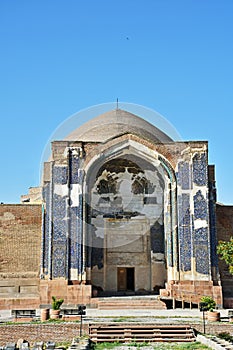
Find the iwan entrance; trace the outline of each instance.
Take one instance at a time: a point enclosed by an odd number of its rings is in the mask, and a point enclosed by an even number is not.
[[[134,268],[130,267],[131,268],[123,267],[118,267],[118,291],[133,291],[135,290],[134,277]]]

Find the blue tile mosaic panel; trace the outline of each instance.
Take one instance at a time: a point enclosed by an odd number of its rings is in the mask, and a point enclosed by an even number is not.
[[[64,242],[66,241],[67,221],[66,214],[66,198],[60,196],[54,193],[53,198],[53,240],[57,242],[59,241]]]
[[[54,184],[59,184],[63,185],[67,183],[68,173],[68,171],[67,166],[54,166],[53,169],[53,178]]]
[[[207,227],[205,228],[200,228],[195,230],[194,233],[194,240],[195,244],[201,243],[205,242],[207,245],[208,241],[208,229]]]
[[[79,228],[78,207],[71,207],[70,210],[70,216],[71,224],[70,229],[71,227],[70,238],[70,268],[77,269],[78,269],[78,260],[81,259],[80,252],[80,246],[81,242],[80,241],[80,237],[78,231]]]
[[[202,190],[199,190],[194,197],[194,218],[197,219],[207,220],[208,218],[208,206],[207,201],[203,195],[201,191]]]
[[[200,186],[204,186],[207,185],[207,155],[206,153],[202,153],[200,154],[196,154],[193,158],[193,181],[196,185]]]
[[[187,162],[180,162],[178,165],[178,169],[177,178],[178,184],[183,190],[187,190],[190,189],[190,170],[189,163]]]
[[[79,167],[80,159],[76,156],[72,155],[70,158],[70,168],[71,178],[70,180],[71,184],[78,184],[80,183],[79,174]]]
[[[192,237],[191,226],[190,203],[190,198],[189,194],[183,194],[179,196],[178,197],[178,211],[179,221],[178,226],[179,224],[178,231],[179,236],[180,256],[180,269],[183,271],[191,271],[191,266],[192,246],[191,241]]]
[[[52,272],[53,278],[65,277],[66,275],[66,245],[55,245],[57,246],[53,247],[53,257]]]
[[[199,273],[207,275],[210,273],[209,268],[209,249],[207,244],[198,244],[200,245],[195,245],[195,249],[196,267],[196,271]]]
[[[77,268],[77,245],[78,241],[77,234],[77,217],[78,207],[71,207],[69,208],[70,222],[70,254],[71,252],[70,258],[71,268]]]
[[[54,278],[61,277],[65,277],[67,258],[66,252],[67,248],[67,229],[66,206],[66,198],[60,196],[56,194],[53,194],[53,229],[52,252],[52,273]]]

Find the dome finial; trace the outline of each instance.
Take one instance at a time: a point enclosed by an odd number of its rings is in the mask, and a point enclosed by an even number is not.
[[[116,106],[116,110],[118,110],[118,99],[117,97]]]

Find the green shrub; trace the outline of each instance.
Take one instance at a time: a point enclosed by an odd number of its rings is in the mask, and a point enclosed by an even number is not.
[[[64,301],[64,299],[58,299],[54,296],[52,296],[52,309],[55,310],[59,310],[60,308],[60,307]]]
[[[229,335],[231,334],[227,332],[222,332],[218,334],[218,337],[227,341],[232,342],[233,340],[233,336]]]
[[[213,311],[215,309],[216,305],[216,303],[213,298],[212,298],[208,296],[203,296],[200,301],[202,302],[200,303],[205,303],[206,305],[206,311]]]

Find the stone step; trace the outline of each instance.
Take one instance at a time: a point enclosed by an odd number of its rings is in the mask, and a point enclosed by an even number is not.
[[[100,324],[97,323],[89,325],[89,334],[92,341],[97,342],[127,342],[131,341],[142,342],[148,341],[153,342],[192,342],[196,340],[193,329],[189,326],[182,326],[145,324],[146,325],[124,324]]]
[[[163,302],[159,300],[120,300],[114,299],[116,300],[99,300],[98,303],[98,308],[101,309],[155,309],[159,310],[162,309],[166,309],[166,304]]]

